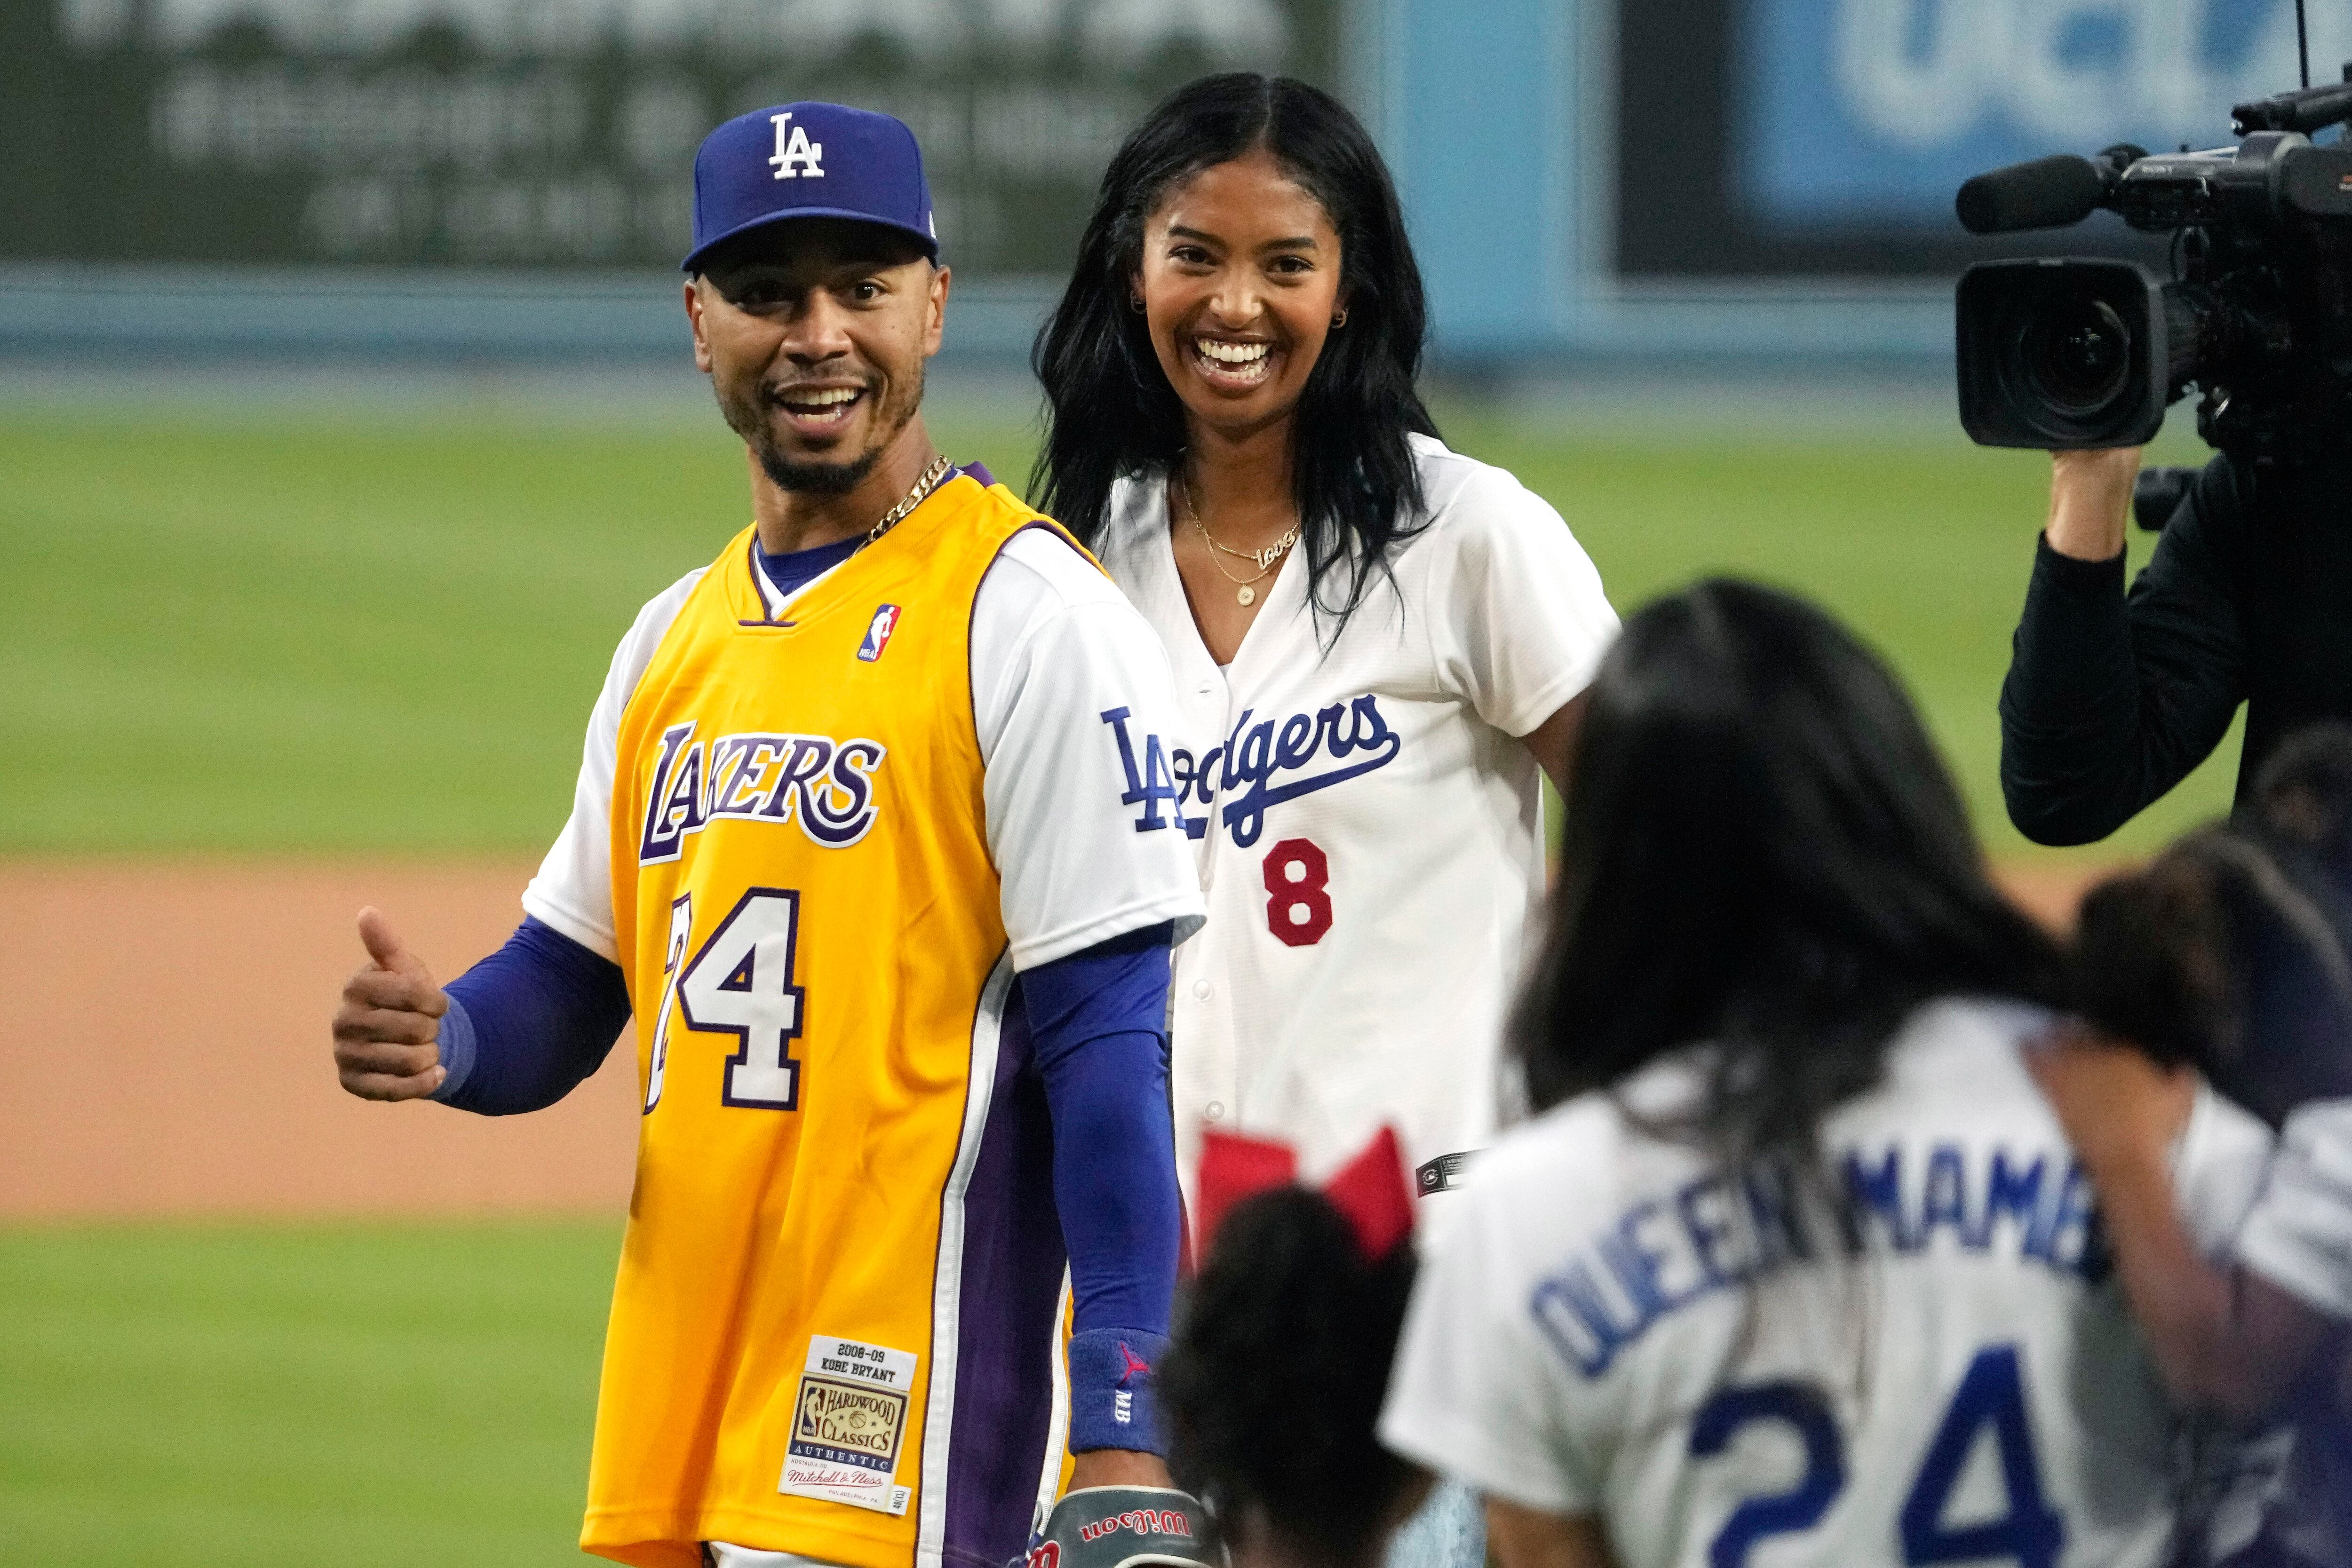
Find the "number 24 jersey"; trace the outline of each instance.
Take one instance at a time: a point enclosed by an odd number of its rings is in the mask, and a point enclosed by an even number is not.
[[[1797,1563],[1873,1568],[1975,1562],[2089,1568],[2164,1562],[2173,1521],[2174,1422],[2101,1241],[2091,1186],[2020,1057],[2049,1019],[2022,1006],[1948,998],[1920,1008],[1894,1040],[1884,1082],[1832,1113],[1820,1137],[1836,1209],[1808,1197],[1780,1164],[1730,1174],[1633,1120],[1677,1115],[1700,1080],[1695,1058],[1657,1062],[1611,1094],[1584,1095],[1508,1134],[1473,1169],[1459,1220],[1423,1263],[1380,1427],[1386,1446],[1496,1497],[1549,1512],[1598,1517],[1622,1568],[1762,1568]],[[2202,1091],[2174,1159],[2185,1220],[2209,1252],[2222,1247],[2248,1210],[2269,1154],[2269,1133],[2247,1113]]]
[[[637,1173],[606,1346],[583,1546],[649,1568],[697,1563],[708,1540],[868,1568],[1002,1560],[1021,1549],[1038,1492],[1059,1472],[1051,1420],[1062,1252],[1038,1099],[1014,1090],[1025,1050],[1013,974],[1161,921],[1186,936],[1201,921],[1199,892],[1178,835],[1136,831],[1118,738],[1166,727],[1165,658],[1116,590],[1067,538],[1002,489],[959,475],[878,541],[786,597],[765,578],[750,533],[647,607],[619,653],[593,720],[572,818],[524,899],[528,912],[623,966],[635,1014],[643,1103]]]

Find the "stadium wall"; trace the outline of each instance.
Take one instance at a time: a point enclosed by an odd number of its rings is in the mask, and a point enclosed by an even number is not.
[[[1856,361],[1935,372],[1949,363],[1949,281],[1969,260],[2042,248],[2163,257],[2110,220],[2046,235],[1971,242],[1951,218],[1950,192],[1969,172],[2058,150],[2224,141],[2230,103],[2294,84],[2291,0],[2114,0],[2093,24],[2030,0],[1854,5],[1825,0],[899,0],[866,6],[751,0],[637,0],[558,9],[504,0],[396,0],[358,10],[302,0],[39,0],[0,17],[0,200],[18,221],[0,233],[0,352],[635,359],[675,352],[674,255],[692,139],[714,114],[792,93],[835,91],[906,115],[936,152],[942,227],[964,273],[950,363],[1015,366],[1045,308],[1093,179],[1121,130],[1169,84],[1232,65],[1290,70],[1329,84],[1362,111],[1396,167],[1433,295],[1435,362],[1466,370],[1604,360],[1675,365]],[[2324,78],[2352,50],[2352,11],[2313,17],[2313,62]]]
[[[1433,361],[1441,370],[1528,369],[1591,359],[1677,366],[1742,361],[1862,361],[1935,374],[1948,360],[1948,298],[1943,279],[1838,276],[1628,279],[1615,267],[1613,229],[1620,128],[1617,0],[1338,0],[1328,14],[1286,0],[1292,19],[1286,65],[1328,80],[1364,113],[1396,167],[1433,295]],[[0,355],[14,357],[318,357],[421,361],[642,361],[674,358],[681,340],[674,273],[655,266],[257,264],[172,256],[170,239],[110,228],[78,255],[0,256]],[[984,238],[981,263],[960,277],[950,366],[1015,368],[1060,281],[1046,268],[1020,269],[1027,252]],[[272,128],[170,120],[191,93],[154,89],[152,141],[195,138],[251,163]],[[951,192],[942,200],[988,234],[1024,225],[1041,195],[1026,188],[989,209],[981,198]],[[1117,130],[1105,105],[1144,102],[1124,66],[1127,96],[1073,106],[1072,137],[1097,159]],[[1244,6],[1189,8],[1229,19],[1233,47],[1199,55],[1200,67],[1254,62]],[[152,172],[129,199],[169,202]],[[84,0],[60,0],[63,18],[107,11]],[[206,66],[214,93],[194,99],[217,105],[226,67]],[[313,187],[302,202],[309,214],[340,187]],[[222,251],[217,236],[188,249]],[[1644,117],[1681,107],[1641,105]]]

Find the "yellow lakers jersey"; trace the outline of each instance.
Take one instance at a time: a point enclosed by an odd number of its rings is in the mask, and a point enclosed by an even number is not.
[[[1017,1551],[1048,1451],[1061,1242],[1041,1161],[1042,1104],[1010,1084],[1017,1049],[1003,1039],[1011,970],[986,828],[970,664],[971,613],[983,574],[1016,532],[1048,524],[1002,488],[957,475],[898,526],[778,610],[760,578],[752,531],[738,536],[688,594],[622,711],[610,818],[614,925],[636,1019],[644,1103],[638,1164],[602,1377],[583,1549],[647,1568],[695,1568],[705,1539],[785,1552],[860,1568],[904,1568]]]

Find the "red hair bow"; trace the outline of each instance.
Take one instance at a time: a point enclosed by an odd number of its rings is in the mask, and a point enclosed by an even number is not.
[[[1413,1227],[1413,1199],[1400,1145],[1391,1128],[1383,1126],[1368,1145],[1323,1185],[1322,1193],[1347,1218],[1367,1260],[1380,1260],[1412,1234]],[[1259,1192],[1293,1184],[1297,1176],[1297,1155],[1287,1144],[1207,1131],[1199,1172],[1198,1255],[1205,1259],[1219,1227],[1234,1206]]]

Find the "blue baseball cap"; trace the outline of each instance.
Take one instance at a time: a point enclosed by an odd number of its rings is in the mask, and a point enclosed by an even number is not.
[[[703,141],[695,162],[694,242],[682,270],[695,272],[714,246],[757,228],[795,218],[825,217],[877,224],[907,233],[936,262],[939,248],[920,152],[911,130],[892,116],[829,103],[800,102],[747,113],[721,124]]]

